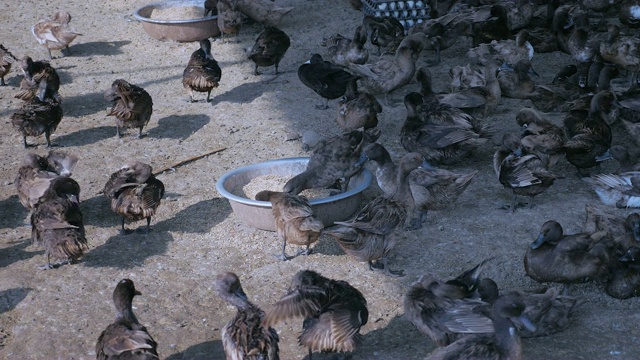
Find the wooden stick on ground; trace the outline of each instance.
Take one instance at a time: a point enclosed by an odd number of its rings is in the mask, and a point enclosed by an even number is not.
[[[176,163],[169,166],[165,167],[158,171],[154,172],[155,177],[156,176],[170,170],[175,168],[205,157],[226,150],[226,147],[222,147],[217,149],[216,149],[203,154],[191,157],[180,161]]]

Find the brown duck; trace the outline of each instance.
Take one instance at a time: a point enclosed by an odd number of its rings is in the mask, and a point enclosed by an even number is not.
[[[586,216],[584,230],[591,233],[600,232],[604,232],[615,241],[619,254],[622,255],[626,250],[632,246],[640,246],[640,214],[636,212],[630,214],[625,217],[618,216],[612,213],[603,210],[593,204],[588,204],[585,206]]]
[[[153,111],[153,102],[151,97],[147,91],[122,79],[117,79],[112,83],[111,88],[106,90],[104,94],[105,99],[112,103],[112,107],[107,116],[114,116],[116,120],[116,129],[117,137],[121,138],[120,128],[138,128],[139,131],[138,138],[142,138],[142,129],[149,121]]]
[[[136,161],[113,173],[105,186],[103,191],[108,200],[110,200],[112,210],[117,214],[121,216],[121,234],[127,233],[124,226],[125,220],[132,221],[138,221],[146,218],[148,224],[143,232],[148,233],[150,229],[151,217],[155,215],[165,191],[163,183],[153,175],[151,166],[142,162]]]
[[[69,54],[69,45],[77,36],[82,34],[76,32],[74,28],[69,24],[71,20],[71,15],[66,11],[58,11],[51,16],[37,22],[32,28],[32,32],[39,43],[47,48],[50,60],[52,58],[51,54],[51,50],[59,50],[66,49]]]
[[[281,261],[289,260],[299,255],[308,255],[312,252],[309,247],[313,243],[318,241],[321,232],[324,227],[322,222],[316,217],[306,197],[285,192],[262,191],[255,195],[256,200],[263,201],[268,201],[272,203],[272,210],[275,220],[276,230],[279,237],[283,243],[282,250],[282,254],[276,255]],[[285,249],[287,243],[306,246],[306,249],[291,257],[286,254]]]
[[[210,102],[210,94],[213,88],[218,88],[221,77],[221,70],[217,62],[213,57],[211,53],[211,44],[208,39],[200,40],[200,49],[193,52],[183,74],[182,84],[189,91],[190,95],[189,101],[193,102],[194,92],[207,92],[207,97],[206,101]]]
[[[336,121],[341,128],[345,131],[349,131],[356,130],[360,128],[368,129],[377,127],[378,121],[377,114],[381,113],[383,109],[381,105],[373,95],[363,91],[357,91],[357,79],[352,79],[348,85],[345,95],[339,102],[338,107],[338,115]]]
[[[347,67],[350,63],[357,64],[362,64],[366,63],[369,57],[369,53],[365,46],[367,39],[367,34],[363,25],[359,25],[355,31],[353,39],[350,39],[338,34],[327,39],[324,39],[323,44],[328,47],[329,54],[331,55],[331,61],[335,64]]]
[[[235,1],[223,0],[218,0],[216,5],[217,7],[217,24],[220,31],[222,42],[225,43],[224,36],[227,35],[237,35],[239,33],[243,20],[243,13],[239,10]]]
[[[0,43],[0,86],[6,86],[5,80],[5,76],[10,72],[12,65],[13,61],[17,61],[19,60]]]
[[[47,147],[52,147],[50,137],[56,130],[63,117],[63,112],[59,98],[47,98],[43,101],[34,96],[30,101],[24,102],[19,110],[11,115],[11,121],[14,128],[22,135],[23,143],[25,149],[36,145],[31,145],[26,142],[26,136],[40,136],[44,133]]]
[[[280,62],[290,45],[290,39],[288,35],[278,28],[271,26],[267,26],[258,36],[255,43],[248,56],[248,59],[252,60],[255,64],[254,75],[259,75],[258,68],[260,66],[265,67],[275,65],[275,74],[278,74],[278,67]]]
[[[534,154],[543,161],[543,164],[549,168],[553,167],[557,162],[564,151],[563,147],[565,138],[563,129],[554,124],[535,110],[531,108],[522,108],[516,116],[516,122],[521,127],[520,142],[527,153]]]
[[[59,101],[58,91],[60,86],[60,79],[55,69],[46,61],[33,61],[30,57],[24,56],[20,62],[21,68],[24,76],[20,84],[20,90],[14,97],[25,101],[29,101],[36,97],[43,101],[46,99],[55,99]]]

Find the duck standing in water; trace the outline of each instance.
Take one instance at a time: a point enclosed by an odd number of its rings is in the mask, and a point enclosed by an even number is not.
[[[112,83],[111,88],[107,89],[104,94],[105,99],[112,103],[112,107],[107,116],[114,116],[116,120],[116,129],[117,137],[121,138],[120,128],[138,128],[139,131],[138,138],[142,138],[142,130],[148,123],[153,112],[153,102],[151,97],[147,91],[140,87],[129,83],[123,79],[117,79]]]
[[[17,61],[19,60],[0,43],[0,86],[6,86],[5,80],[5,76],[10,72],[12,65],[13,61]]]
[[[194,102],[194,92],[207,92],[207,97],[206,101],[210,102],[210,94],[213,88],[218,88],[221,77],[221,69],[211,53],[211,44],[208,39],[200,40],[200,49],[193,52],[183,74],[182,84],[189,91],[190,95],[189,101]]]
[[[214,286],[219,296],[229,304],[237,308],[237,314],[224,327],[221,333],[224,350],[228,359],[233,360],[279,360],[279,350],[278,346],[279,338],[276,331],[264,324],[265,312],[250,302],[243,290],[239,279],[236,274],[229,272],[217,275]]]
[[[260,66],[265,67],[275,65],[275,74],[278,74],[278,67],[280,62],[290,45],[290,39],[288,35],[278,28],[271,26],[267,26],[258,36],[255,43],[248,56],[248,59],[252,60],[255,64],[254,75],[259,75],[258,68]]]
[[[123,279],[117,285],[113,293],[113,300],[116,310],[116,317],[115,322],[109,325],[100,335],[95,347],[97,360],[135,359],[146,360],[154,360],[159,359],[156,342],[149,333],[146,327],[141,325],[133,312],[132,305],[133,298],[137,295],[143,295],[135,287],[134,282],[128,279]]]
[[[325,100],[324,105],[317,105],[316,108],[324,110],[328,108],[328,100],[337,99],[345,94],[348,85],[351,80],[358,79],[358,77],[346,71],[346,68],[331,63],[322,59],[321,55],[317,54],[313,54],[310,60],[299,67],[297,72],[300,80],[303,84],[313,90]]]
[[[268,201],[272,203],[272,210],[275,220],[276,230],[283,244],[282,249],[282,254],[277,256],[281,261],[289,260],[299,255],[308,255],[312,252],[309,247],[312,243],[317,242],[324,227],[322,222],[316,217],[306,197],[285,192],[261,191],[254,197],[259,201]],[[287,243],[306,246],[306,249],[291,257],[286,254],[285,249]]]
[[[312,270],[304,270],[299,272],[294,276],[287,294],[280,299],[268,313],[264,324],[271,325],[297,317],[304,317],[302,334],[298,337],[300,345],[309,348],[309,360],[312,360],[312,352],[353,352],[361,341],[362,336],[359,332],[360,328],[368,322],[368,315],[367,302],[361,292],[345,281],[329,279]]]
[[[66,49],[68,53],[70,53],[69,44],[79,35],[71,25],[70,27],[71,15],[66,11],[58,11],[51,16],[37,22],[32,28],[32,32],[39,43],[47,48],[50,60],[52,59],[51,50],[59,50]]]
[[[121,233],[126,235],[125,225],[125,220],[134,221],[138,221],[146,218],[148,224],[143,232],[148,233],[150,230],[151,217],[155,215],[165,191],[163,183],[153,175],[151,166],[141,162],[137,161],[126,166],[112,174],[105,186],[103,191],[105,195],[110,201],[112,210],[117,214],[121,216]]]

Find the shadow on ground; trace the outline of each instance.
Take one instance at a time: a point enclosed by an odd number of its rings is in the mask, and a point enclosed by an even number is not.
[[[150,257],[165,254],[168,248],[169,243],[174,240],[172,234],[152,229],[147,235],[136,232],[126,235],[117,234],[111,237],[103,244],[91,250],[84,256],[83,261],[84,265],[90,267],[112,267],[122,269],[144,266],[144,261]],[[146,223],[140,222],[141,226],[145,227]]]
[[[188,233],[206,233],[210,232],[212,228],[227,218],[231,212],[231,208],[227,200],[223,198],[214,198],[210,200],[204,200],[189,206],[179,212],[172,218],[156,223],[155,228],[159,231],[180,231]]]
[[[210,122],[210,117],[203,114],[197,115],[173,115],[162,118],[158,120],[158,125],[148,131],[147,136],[154,138],[180,139],[184,140],[202,128]]]
[[[122,47],[131,43],[128,39],[123,41],[102,41],[82,43],[77,44],[70,46],[71,54],[68,56],[75,57],[84,57],[98,55],[110,56],[113,55],[123,54]]]
[[[209,341],[194,345],[179,353],[170,356],[165,359],[167,360],[196,360],[200,359],[215,360],[224,360],[226,359],[221,339],[213,341]]]
[[[0,268],[6,267],[16,262],[29,259],[35,256],[44,254],[44,250],[38,251],[24,251],[31,243],[31,238],[27,238],[11,242],[10,241],[11,246],[0,249]]]
[[[24,299],[27,295],[32,289],[30,288],[11,288],[13,289],[4,290],[0,291],[0,314],[11,310]]]
[[[0,201],[0,208],[3,214],[0,218],[0,228],[15,228],[20,227],[25,225],[25,220],[28,214],[28,212],[21,204],[17,195],[13,195],[8,198]]]
[[[66,146],[81,146],[88,145],[111,138],[115,138],[115,125],[113,126],[100,126],[81,130],[60,136],[55,138],[55,145]]]

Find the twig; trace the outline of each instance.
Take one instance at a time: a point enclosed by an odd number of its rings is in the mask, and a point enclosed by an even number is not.
[[[213,154],[226,150],[226,147],[222,147],[217,149],[216,149],[200,155],[194,156],[178,162],[169,166],[165,167],[160,170],[155,172],[154,175],[156,176],[163,173],[167,171],[186,164]]]

